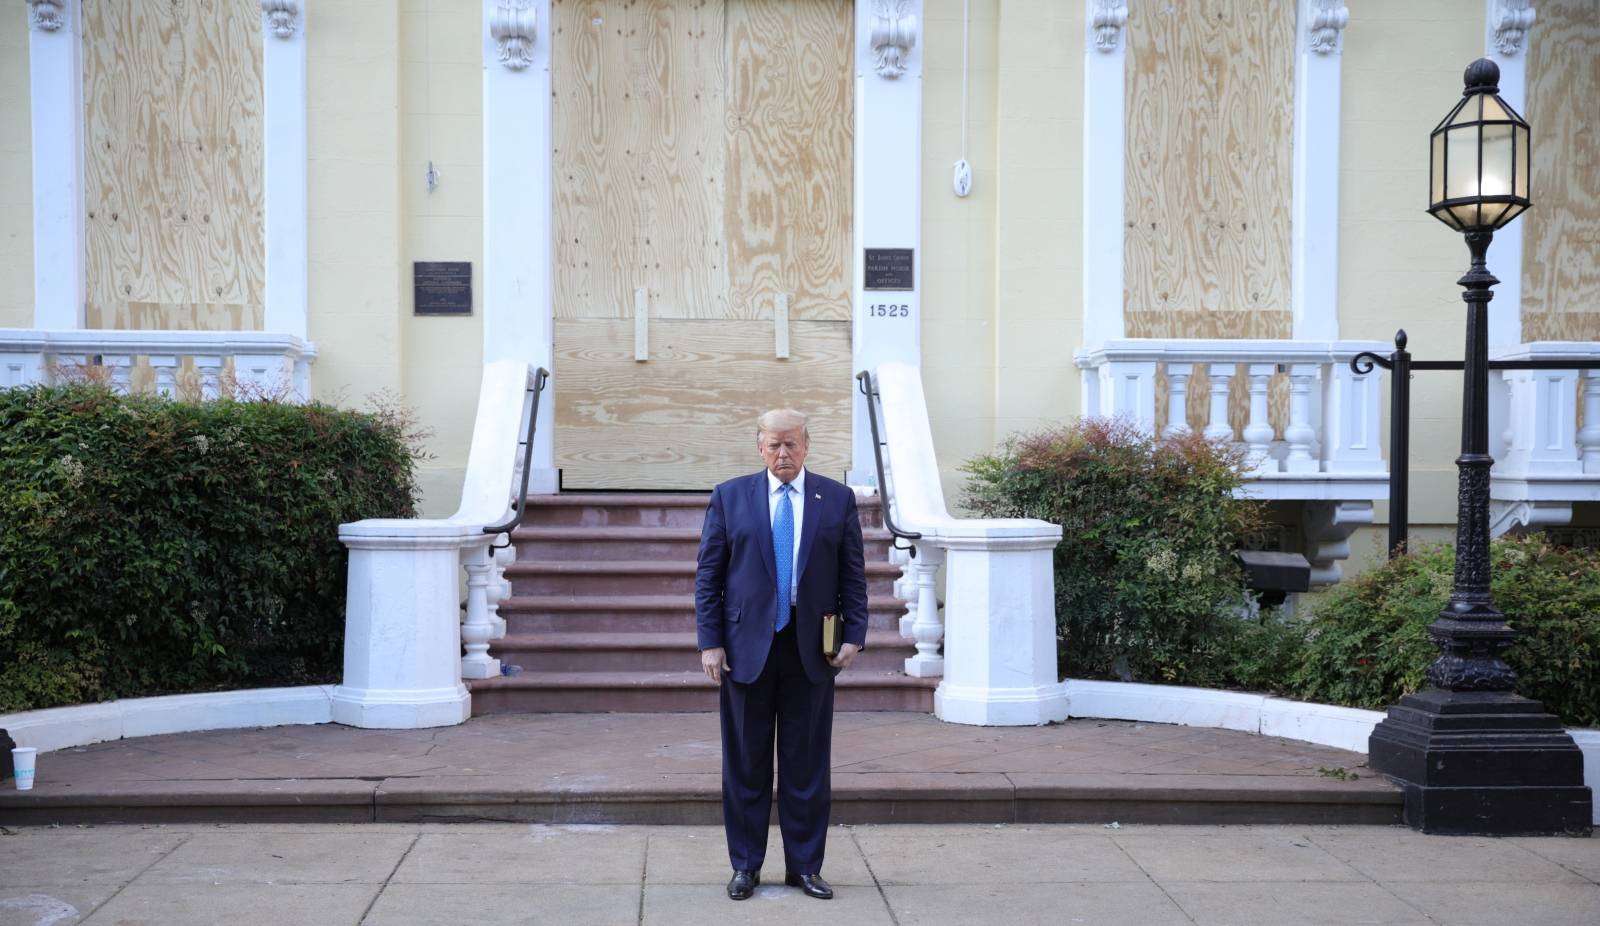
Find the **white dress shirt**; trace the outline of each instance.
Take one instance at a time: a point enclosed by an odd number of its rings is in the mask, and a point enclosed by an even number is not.
[[[790,497],[793,514],[793,542],[790,599],[791,605],[797,602],[797,589],[799,574],[798,558],[801,542],[803,517],[806,500],[804,484],[806,473],[803,467],[789,484],[796,490]],[[775,524],[781,494],[779,490],[783,483],[768,470],[766,474],[769,487],[768,503],[769,507],[769,524]]]

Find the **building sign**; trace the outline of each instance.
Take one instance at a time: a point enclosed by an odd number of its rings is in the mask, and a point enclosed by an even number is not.
[[[471,262],[425,262],[413,262],[414,274],[414,315],[470,315],[472,307],[471,276]]]
[[[913,270],[914,248],[866,248],[864,260],[864,289],[870,291],[914,291],[914,275]]]

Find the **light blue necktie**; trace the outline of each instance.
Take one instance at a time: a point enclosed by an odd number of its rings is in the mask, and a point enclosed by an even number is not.
[[[794,526],[793,510],[790,498],[793,487],[786,484],[780,488],[780,497],[772,529],[777,577],[777,612],[775,632],[782,631],[789,621],[791,587]]]

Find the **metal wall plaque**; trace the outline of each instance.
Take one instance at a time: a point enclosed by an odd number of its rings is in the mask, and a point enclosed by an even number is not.
[[[413,263],[414,273],[414,315],[470,315],[472,309],[471,262],[428,262],[418,261]]]
[[[914,248],[866,248],[864,259],[864,289],[870,291],[914,291],[914,274],[913,270]]]

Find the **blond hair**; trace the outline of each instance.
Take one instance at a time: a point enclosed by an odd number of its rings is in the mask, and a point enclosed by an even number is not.
[[[796,410],[789,408],[780,408],[770,410],[760,415],[757,420],[757,435],[758,441],[762,433],[800,430],[804,439],[809,440],[809,434],[807,428],[807,416]]]

